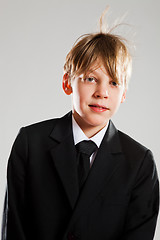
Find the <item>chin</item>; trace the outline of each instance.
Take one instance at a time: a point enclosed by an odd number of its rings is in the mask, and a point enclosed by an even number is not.
[[[87,121],[90,126],[95,127],[102,127],[106,125],[109,119],[107,120],[108,119],[101,120],[103,119],[98,119],[94,118],[94,120],[92,119],[89,120],[91,121]]]

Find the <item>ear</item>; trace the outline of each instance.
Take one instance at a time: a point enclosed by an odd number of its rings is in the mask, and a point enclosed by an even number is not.
[[[125,88],[121,99],[121,103],[123,103],[125,101],[126,97],[127,88],[126,90]]]
[[[63,76],[62,86],[64,91],[67,95],[70,95],[72,93],[72,89],[71,85],[69,81],[69,74],[67,73],[66,72]]]

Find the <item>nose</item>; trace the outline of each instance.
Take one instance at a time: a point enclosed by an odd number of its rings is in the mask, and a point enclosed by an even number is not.
[[[95,97],[98,98],[108,98],[109,95],[107,86],[104,86],[104,84],[97,86],[96,90],[94,94]]]

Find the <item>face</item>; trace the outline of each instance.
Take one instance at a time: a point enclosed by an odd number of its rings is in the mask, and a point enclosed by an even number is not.
[[[76,121],[87,136],[90,137],[92,136],[102,129],[108,122],[118,109],[120,105],[125,99],[126,92],[124,87],[124,83],[122,82],[118,84],[111,79],[103,65],[99,65],[97,68],[95,63],[90,69],[87,74],[78,76],[74,78],[71,82],[71,87],[69,84],[68,78],[64,74],[63,83],[63,88],[66,94],[72,94],[72,99],[73,115]]]

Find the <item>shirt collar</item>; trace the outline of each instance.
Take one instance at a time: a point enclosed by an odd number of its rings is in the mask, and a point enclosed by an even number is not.
[[[73,133],[74,143],[75,145],[80,142],[84,140],[91,140],[97,145],[98,149],[100,145],[106,131],[108,127],[108,122],[104,128],[91,138],[88,138],[84,133],[75,120],[72,114],[72,125]]]

